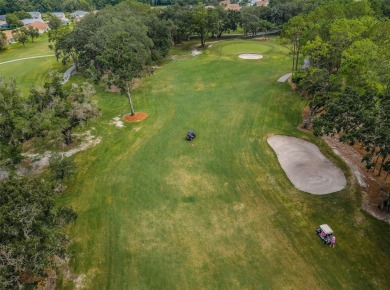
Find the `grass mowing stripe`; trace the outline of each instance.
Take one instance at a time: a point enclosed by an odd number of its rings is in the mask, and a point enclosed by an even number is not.
[[[296,190],[285,175],[266,139],[269,134],[286,134],[306,139],[317,144],[322,151],[346,171],[346,167],[321,141],[297,129],[305,102],[290,90],[289,85],[276,82],[279,77],[289,71],[290,61],[286,49],[271,41],[222,41],[205,50],[203,55],[167,62],[151,76],[143,80],[133,92],[136,110],[148,112],[149,117],[140,123],[126,124],[122,129],[110,124],[112,118],[128,111],[126,98],[120,95],[107,93],[104,88],[98,88],[98,99],[103,115],[83,129],[102,137],[102,143],[76,156],[78,173],[68,184],[68,194],[60,201],[74,206],[78,213],[78,221],[67,229],[74,243],[71,248],[75,255],[71,262],[72,271],[85,275],[84,283],[85,289],[240,289],[318,288],[381,289],[390,282],[386,270],[390,267],[388,245],[390,241],[389,226],[372,218],[360,210],[361,196],[358,188],[350,185],[340,192],[324,196],[314,196]],[[338,242],[334,249],[324,247],[314,233],[316,225],[327,222],[335,229]],[[237,51],[254,52],[256,45],[265,58],[258,61],[243,61],[236,56]],[[187,129],[194,129],[199,135],[193,142],[183,141]],[[59,289],[74,289],[73,283],[60,280]],[[190,55],[189,44],[171,54]],[[84,81],[79,75],[74,81]],[[22,79],[27,84],[34,80]]]

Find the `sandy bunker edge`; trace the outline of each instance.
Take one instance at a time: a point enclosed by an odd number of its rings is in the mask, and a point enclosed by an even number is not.
[[[263,58],[263,55],[259,54],[249,53],[242,53],[244,54],[239,54],[238,57],[242,59],[245,59],[254,60]]]
[[[318,195],[328,194],[342,190],[346,185],[346,179],[342,171],[322,154],[317,146],[307,141],[298,138],[280,135],[275,135],[267,138],[268,143],[276,153],[279,162],[282,168],[285,172],[287,176],[296,188],[302,191]]]

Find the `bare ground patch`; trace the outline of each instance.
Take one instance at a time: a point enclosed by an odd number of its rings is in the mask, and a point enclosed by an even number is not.
[[[334,152],[342,158],[350,167],[355,179],[361,188],[363,192],[362,209],[366,211],[376,218],[384,221],[390,224],[390,214],[382,211],[378,207],[387,196],[387,191],[389,190],[390,184],[389,180],[385,181],[383,177],[381,179],[375,172],[367,171],[363,163],[361,162],[362,158],[362,154],[353,147],[340,142],[335,138],[325,136],[323,138],[328,145],[332,148]]]
[[[91,134],[91,131],[87,131],[82,133],[73,134],[73,136],[82,140],[80,144],[66,151],[58,152],[47,151],[41,154],[28,152],[23,154],[25,158],[22,164],[17,167],[16,171],[18,175],[36,174],[39,172],[49,164],[49,160],[52,155],[56,153],[62,154],[62,156],[69,157],[79,152],[87,150],[91,147],[95,146],[101,142],[102,138]],[[4,179],[8,177],[8,175],[5,170],[0,170],[0,180]]]

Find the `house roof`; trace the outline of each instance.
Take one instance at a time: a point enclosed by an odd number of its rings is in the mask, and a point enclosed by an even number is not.
[[[31,26],[41,31],[43,31],[47,29],[48,29],[48,24],[44,23],[45,22],[36,21],[30,24],[24,26]]]
[[[33,12],[26,12],[32,16],[30,17],[37,19],[41,19],[41,13],[36,11],[31,11]]]
[[[20,21],[24,24],[23,25],[33,24],[32,23],[36,22],[40,22],[45,23],[40,19],[24,19]]]
[[[7,40],[8,42],[13,39],[12,30],[3,30],[5,31],[1,31],[6,34]]]
[[[225,6],[229,4],[230,4],[230,0],[222,0],[224,1],[220,1],[219,4],[220,5]]]
[[[232,10],[239,11],[241,10],[241,6],[240,8],[239,4],[227,4],[225,8],[225,10]]]
[[[60,18],[60,19],[65,18],[65,14],[62,12],[53,12],[52,14],[57,17]]]
[[[79,10],[77,11],[76,11],[72,13],[71,14],[72,17],[77,17],[75,18],[79,17],[83,17],[88,14],[90,13],[88,12]]]
[[[6,19],[6,15],[0,15],[0,19],[1,21],[5,21]]]
[[[263,0],[255,2],[255,5],[258,6],[268,6],[269,2],[268,0]]]

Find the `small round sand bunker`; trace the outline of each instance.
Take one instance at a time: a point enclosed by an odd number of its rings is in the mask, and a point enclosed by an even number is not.
[[[300,190],[310,193],[320,195],[340,191],[346,186],[346,180],[343,172],[324,156],[316,145],[301,139],[287,136],[276,135],[268,138],[267,142],[273,149],[277,155],[279,163],[294,186]]]
[[[241,54],[240,53],[239,58],[244,59],[254,60],[263,58],[263,55],[257,54],[252,54],[249,53],[245,54]]]

